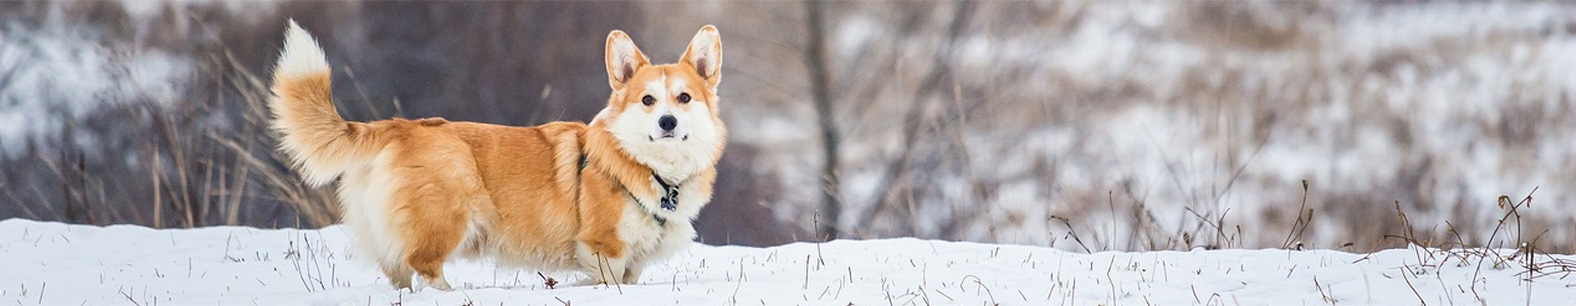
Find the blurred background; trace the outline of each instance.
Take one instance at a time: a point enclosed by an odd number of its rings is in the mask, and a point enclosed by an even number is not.
[[[338,217],[331,188],[306,188],[284,162],[265,123],[266,81],[290,17],[318,36],[333,66],[338,109],[348,120],[430,117],[522,126],[560,120],[587,121],[606,104],[603,40],[611,29],[625,29],[654,62],[674,62],[700,25],[716,24],[723,34],[722,116],[732,131],[714,198],[696,223],[704,243],[758,245],[854,238],[911,237],[1049,246],[1074,251],[1302,247],[1366,251],[1417,243],[1435,246],[1528,243],[1568,254],[1576,243],[1576,57],[1576,5],[1553,3],[1103,1],[921,2],[804,2],[754,1],[614,2],[29,1],[0,3],[0,216],[91,224],[131,223],[163,228],[229,225],[311,228],[332,225]]]

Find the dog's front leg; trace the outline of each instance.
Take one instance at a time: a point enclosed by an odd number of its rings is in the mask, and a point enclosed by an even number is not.
[[[626,283],[624,277],[628,269],[628,259],[624,257],[604,257],[601,258],[602,264],[602,268],[597,270],[599,283],[608,284],[621,284]]]
[[[611,177],[592,171],[582,179],[581,197],[578,204],[579,208],[580,229],[577,234],[576,254],[582,270],[591,275],[591,284],[605,284],[622,283],[628,264],[628,255],[626,251],[626,244],[619,234],[619,227],[625,209],[629,208],[621,190]]]
[[[638,282],[643,271],[644,265],[643,263],[629,263],[626,267],[625,272],[623,275],[621,283],[626,284],[630,284],[632,285]]]
[[[581,267],[590,276],[587,280],[576,285],[614,284],[625,283],[627,273],[630,271],[628,258],[623,256],[609,256],[607,251],[598,252],[594,244],[582,242],[577,245],[577,251]]]

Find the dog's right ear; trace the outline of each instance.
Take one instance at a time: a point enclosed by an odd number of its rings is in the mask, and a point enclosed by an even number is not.
[[[614,30],[608,35],[606,43],[606,64],[610,85],[615,90],[621,90],[638,69],[649,65],[649,61],[638,48],[627,34],[619,30]]]

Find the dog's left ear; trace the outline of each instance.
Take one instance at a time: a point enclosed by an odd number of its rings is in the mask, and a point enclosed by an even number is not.
[[[720,80],[722,49],[719,31],[712,25],[704,25],[694,37],[690,43],[680,61],[695,69],[698,74],[706,80],[708,88],[715,90]]]

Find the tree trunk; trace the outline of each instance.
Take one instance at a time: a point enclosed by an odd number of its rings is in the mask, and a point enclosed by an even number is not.
[[[818,222],[819,234],[826,240],[836,239],[839,235],[838,226],[842,209],[840,198],[840,181],[838,175],[840,138],[833,115],[828,67],[825,57],[825,27],[823,17],[824,3],[820,1],[808,1],[806,7],[808,30],[808,46],[805,59],[810,73],[810,78],[823,144],[824,165],[821,177],[822,202],[818,214],[826,219]]]

